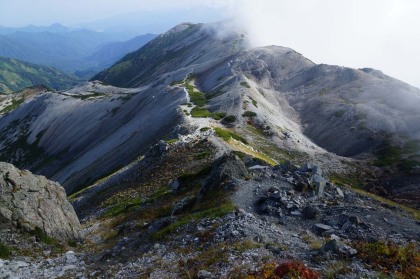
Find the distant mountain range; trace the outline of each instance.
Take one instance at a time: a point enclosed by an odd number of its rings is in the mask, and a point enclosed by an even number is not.
[[[129,52],[139,48],[156,36],[149,34],[137,37],[127,41],[122,41],[127,37],[112,33],[99,32],[88,30],[71,30],[63,26],[57,24],[47,27],[40,27],[30,26],[22,28],[0,28],[2,35],[0,35],[0,56],[17,59],[37,64],[54,67],[68,73],[74,73],[76,72],[86,78],[107,67]]]
[[[49,26],[40,26],[30,25],[23,27],[10,27],[0,26],[0,34],[11,34],[17,32],[28,32],[32,33],[39,32],[63,33],[70,31],[70,29],[58,23],[55,23]]]
[[[51,67],[43,66],[38,65],[9,58],[0,57],[0,93],[10,93],[18,91],[24,88],[39,85],[44,85],[50,88],[57,90],[67,89],[80,83],[80,80],[73,76],[71,76]]]

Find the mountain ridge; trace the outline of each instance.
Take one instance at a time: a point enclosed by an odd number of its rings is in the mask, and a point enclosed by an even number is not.
[[[23,262],[18,262],[20,252],[16,252],[10,260],[0,261],[0,276],[8,276],[17,270],[27,277],[44,276],[139,278],[263,278],[293,276],[305,278],[345,278],[414,277],[419,265],[419,221],[420,139],[417,134],[420,116],[420,90],[371,69],[361,70],[315,63],[290,48],[275,46],[252,48],[245,33],[230,30],[225,22],[210,24],[180,24],[125,57],[91,81],[65,91],[55,92],[39,87],[0,97],[0,159],[60,182],[65,188],[82,224],[85,241],[73,244],[74,251],[40,258],[38,253],[30,252]],[[4,238],[0,230],[0,241],[13,248],[40,251],[32,247],[46,247],[38,242],[21,240],[11,231]],[[60,246],[50,245],[52,251]]]

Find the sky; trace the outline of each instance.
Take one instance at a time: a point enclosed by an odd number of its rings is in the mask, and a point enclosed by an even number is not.
[[[67,25],[76,25],[80,23],[89,22],[128,13],[147,11],[174,11],[174,15],[185,14],[183,21],[198,20],[191,15],[199,9],[208,14],[204,21],[216,21],[226,18],[235,17],[239,25],[244,26],[255,46],[276,45],[290,47],[317,63],[331,64],[356,68],[371,67],[420,88],[420,75],[417,68],[420,63],[420,1],[416,0],[257,0],[134,0],[36,0],[0,0],[0,26],[48,25],[57,22]]]

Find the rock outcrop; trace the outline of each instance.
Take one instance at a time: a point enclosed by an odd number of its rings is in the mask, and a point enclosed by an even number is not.
[[[26,170],[19,170],[11,164],[0,162],[0,229],[9,228],[18,229],[22,231],[33,231],[39,228],[47,235],[62,240],[66,240],[70,239],[75,240],[81,238],[79,220],[72,206],[68,201],[63,187],[56,182],[51,181],[42,176],[37,176]]]

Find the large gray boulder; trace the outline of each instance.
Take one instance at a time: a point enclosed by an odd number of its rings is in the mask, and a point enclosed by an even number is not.
[[[0,229],[11,228],[18,229],[22,231],[33,231],[37,228],[41,229],[47,235],[62,240],[76,240],[81,238],[80,225],[78,218],[72,206],[68,201],[63,187],[56,182],[51,181],[42,176],[37,176],[26,170],[19,170],[11,164],[0,162]]]

